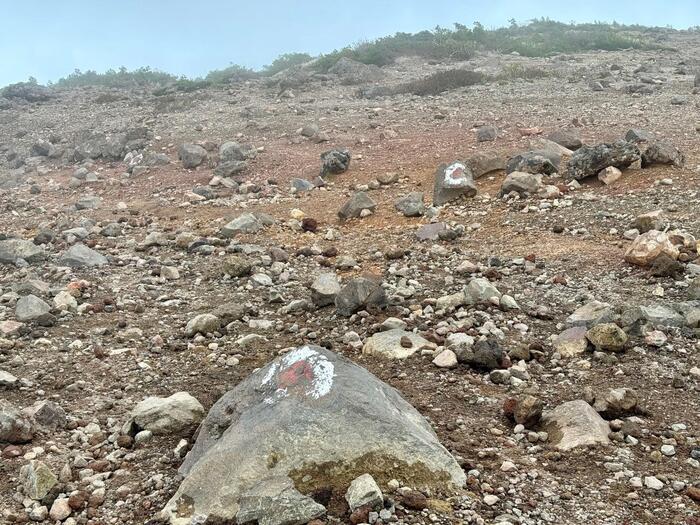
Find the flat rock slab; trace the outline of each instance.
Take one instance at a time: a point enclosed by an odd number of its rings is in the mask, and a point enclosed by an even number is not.
[[[75,268],[84,267],[91,267],[102,266],[108,264],[108,261],[106,257],[94,250],[80,243],[74,245],[63,254],[59,260],[59,264]]]
[[[428,422],[394,389],[351,361],[320,347],[302,346],[280,357],[255,372],[222,397],[212,408],[200,428],[197,441],[179,470],[185,479],[163,511],[163,517],[176,525],[190,524],[193,518],[214,521],[235,520],[256,485],[278,481],[280,477],[290,477],[296,490],[305,495],[327,489],[342,498],[352,481],[362,474],[369,474],[381,485],[392,479],[400,479],[408,486],[442,492],[452,492],[466,483],[466,476],[454,459],[440,443]],[[257,512],[259,523],[267,523],[269,514]],[[264,498],[275,497],[267,493]]]
[[[363,354],[382,357],[390,359],[404,359],[410,357],[421,349],[430,345],[429,341],[418,335],[401,329],[394,329],[381,332],[379,332],[368,338],[363,347]]]
[[[550,440],[559,450],[566,451],[581,446],[604,444],[610,443],[608,436],[610,428],[607,422],[589,404],[582,400],[574,400],[562,404],[550,411],[545,411],[542,416],[542,424],[549,434]]]

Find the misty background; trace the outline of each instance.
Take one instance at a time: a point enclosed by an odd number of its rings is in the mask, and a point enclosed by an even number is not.
[[[305,52],[315,55],[397,32],[415,32],[437,26],[451,27],[454,22],[470,25],[477,20],[488,28],[506,26],[512,18],[522,24],[534,18],[546,17],[563,22],[588,22],[599,21],[671,27],[682,29],[700,25],[699,0],[659,1],[614,1],[590,0],[584,3],[553,1],[524,2],[515,0],[475,1],[362,0],[346,1],[315,0],[295,1],[245,1],[123,0],[116,2],[65,0],[55,2],[0,0],[4,20],[0,40],[0,51],[3,57],[0,69],[0,86],[34,77],[41,83],[55,81],[77,69],[102,71],[123,66],[132,69],[145,66],[175,74],[196,77],[233,63],[256,69],[268,64],[285,52]]]

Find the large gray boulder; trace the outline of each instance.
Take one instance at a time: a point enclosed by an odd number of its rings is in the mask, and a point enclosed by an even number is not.
[[[96,267],[108,264],[108,261],[106,257],[94,250],[81,243],[77,243],[70,248],[59,258],[59,264],[75,268],[86,267]]]
[[[506,160],[503,154],[496,152],[479,152],[466,159],[465,163],[471,172],[474,179],[477,179],[489,173],[496,171],[505,169]]]
[[[642,154],[642,166],[645,167],[657,164],[669,164],[678,167],[683,167],[685,164],[685,156],[680,150],[670,143],[662,141],[654,141],[646,148]]]
[[[371,64],[365,64],[346,57],[342,57],[327,71],[338,76],[342,84],[347,85],[354,85],[379,81],[384,77],[384,72],[378,66]]]
[[[592,146],[586,146],[582,147],[576,151],[567,164],[567,179],[580,180],[588,177],[597,175],[600,171],[608,167],[612,166],[622,170],[628,167],[635,162],[641,160],[641,154],[639,149],[636,145],[626,141],[622,140],[612,143],[605,143]]]
[[[477,193],[477,189],[474,183],[472,174],[469,168],[464,164],[460,162],[455,162],[449,165],[443,164],[439,166],[434,176],[433,205],[439,206],[458,199],[466,197],[474,197]]]
[[[414,488],[451,492],[463,486],[467,477],[449,452],[440,444],[430,425],[397,391],[349,360],[320,347],[304,346],[287,353],[255,372],[222,397],[212,408],[200,427],[196,442],[179,471],[185,478],[163,511],[163,517],[175,525],[191,524],[192,519],[216,522],[250,519],[248,497],[260,498],[261,487],[279,483],[280,478],[290,478],[298,492],[306,495],[326,490],[342,498],[352,481],[362,474],[369,474],[382,485],[395,478]],[[256,519],[261,523],[303,523],[299,521],[278,521],[273,518],[281,510],[275,505],[257,505]],[[267,490],[263,501],[270,502],[276,497]],[[290,485],[282,483],[282,495]],[[310,504],[309,500],[300,502],[305,508]]]
[[[17,260],[21,259],[29,263],[33,263],[41,261],[45,259],[46,255],[45,251],[40,247],[34,244],[32,241],[20,239],[8,239],[6,240],[0,240],[0,263],[9,264],[14,264]]]

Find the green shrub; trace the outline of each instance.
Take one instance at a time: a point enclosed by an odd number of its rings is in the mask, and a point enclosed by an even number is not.
[[[461,69],[453,69],[435,73],[424,78],[406,83],[397,87],[395,93],[410,93],[421,96],[432,95],[436,95],[449,90],[483,83],[487,79],[484,75],[478,72]]]
[[[206,75],[204,79],[214,85],[223,85],[252,79],[257,77],[259,75],[254,70],[236,64],[232,64],[226,68],[218,70],[212,70]]]
[[[141,87],[151,85],[161,85],[176,81],[179,77],[157,70],[153,70],[148,67],[144,67],[131,71],[122,66],[119,70],[110,69],[101,74],[91,70],[83,72],[77,69],[72,73],[66,77],[59,79],[54,85],[59,88],[69,88],[90,86],[97,87],[126,88],[131,87]]]
[[[293,66],[303,64],[313,59],[313,57],[306,53],[288,53],[279,56],[270,64],[264,67],[264,74],[268,76],[272,76]]]

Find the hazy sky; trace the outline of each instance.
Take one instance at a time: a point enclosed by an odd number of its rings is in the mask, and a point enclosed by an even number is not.
[[[344,0],[256,0],[238,1],[208,0],[1,0],[2,28],[0,33],[0,85],[27,79],[31,75],[43,82],[65,76],[76,68],[102,70],[124,66],[130,69],[146,65],[173,73],[194,76],[234,63],[256,68],[269,63],[280,53],[298,51],[319,54],[365,39],[370,39],[400,31],[413,32],[459,22],[468,25],[477,20],[487,27],[505,26],[511,17],[521,22],[544,16],[561,21],[613,21],[651,25],[670,25],[679,29],[700,24],[700,0],[588,0],[584,2],[505,0]]]

